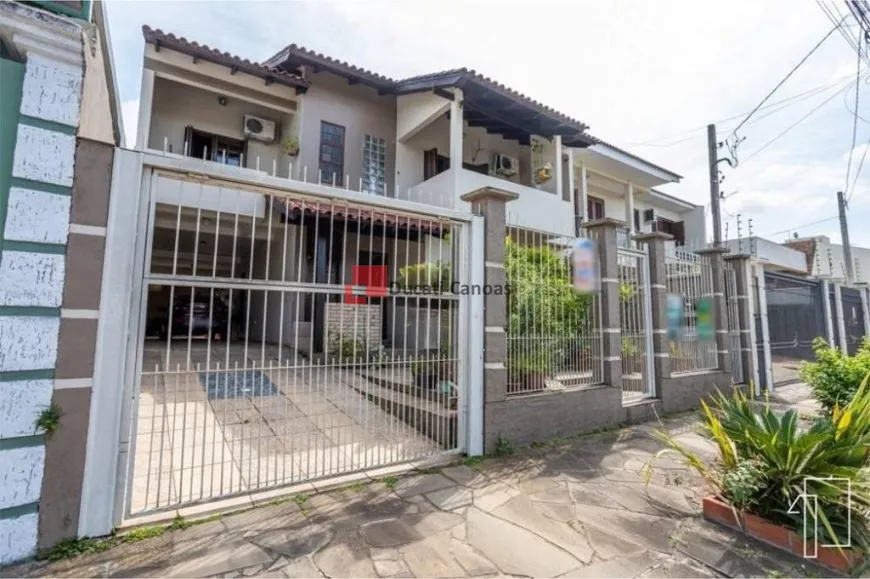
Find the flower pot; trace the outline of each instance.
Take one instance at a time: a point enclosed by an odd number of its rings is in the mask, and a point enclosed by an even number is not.
[[[415,383],[418,388],[423,389],[431,389],[436,387],[439,381],[438,375],[430,370],[426,370],[415,375]]]
[[[751,513],[738,510],[718,497],[708,496],[703,499],[703,514],[705,519],[726,526],[800,557],[805,557],[809,554],[815,554],[815,563],[847,575],[864,560],[864,555],[859,550],[845,547],[841,550],[835,547],[828,547],[804,541],[801,533],[790,528],[769,521]]]
[[[286,150],[286,154],[291,157],[294,157],[298,156],[299,152],[299,148],[297,147],[295,148],[289,148]]]

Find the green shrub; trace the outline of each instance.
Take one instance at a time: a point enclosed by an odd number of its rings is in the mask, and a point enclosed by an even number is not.
[[[453,267],[450,262],[440,261],[426,263],[410,264],[399,269],[399,284],[402,289],[410,289],[428,287],[435,291],[445,292],[450,291],[452,280],[452,273]]]
[[[660,431],[654,435],[668,447],[656,455],[646,467],[647,475],[651,474],[656,459],[666,453],[675,452],[702,476],[715,493],[737,507],[803,533],[803,505],[800,501],[806,484],[807,496],[815,495],[817,508],[818,539],[825,544],[847,545],[850,519],[852,545],[867,550],[870,546],[870,528],[865,514],[870,506],[870,454],[870,398],[865,379],[850,402],[842,408],[835,407],[830,416],[803,430],[798,428],[799,414],[792,409],[779,416],[766,402],[759,404],[737,391],[730,398],[718,393],[711,407],[702,402],[704,431],[718,447],[718,459],[707,463],[668,432]]]
[[[854,356],[844,355],[839,348],[831,348],[823,338],[816,338],[813,343],[813,350],[816,356],[816,362],[804,362],[800,368],[800,378],[812,388],[813,395],[823,408],[825,413],[830,415],[835,407],[842,407],[849,403],[865,377],[870,371],[870,340],[865,339]]]

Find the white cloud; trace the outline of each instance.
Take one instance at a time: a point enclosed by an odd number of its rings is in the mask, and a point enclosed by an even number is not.
[[[135,146],[137,136],[139,105],[139,99],[133,100],[123,101],[121,105],[121,111],[126,141],[125,146],[131,148]]]

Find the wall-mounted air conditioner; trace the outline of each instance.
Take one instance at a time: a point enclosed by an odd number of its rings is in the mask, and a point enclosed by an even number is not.
[[[248,137],[267,142],[274,142],[276,135],[276,122],[251,115],[244,115],[244,123],[243,134]]]
[[[518,159],[502,154],[495,154],[493,161],[493,171],[495,175],[505,177],[510,177],[517,174],[519,169]]]
[[[643,212],[643,219],[644,223],[654,223],[657,217],[654,209],[645,209]]]

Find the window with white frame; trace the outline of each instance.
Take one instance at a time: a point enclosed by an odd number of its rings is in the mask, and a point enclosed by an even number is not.
[[[362,190],[371,194],[385,196],[386,186],[385,177],[386,143],[385,139],[376,137],[366,134],[364,137],[363,149]]]

